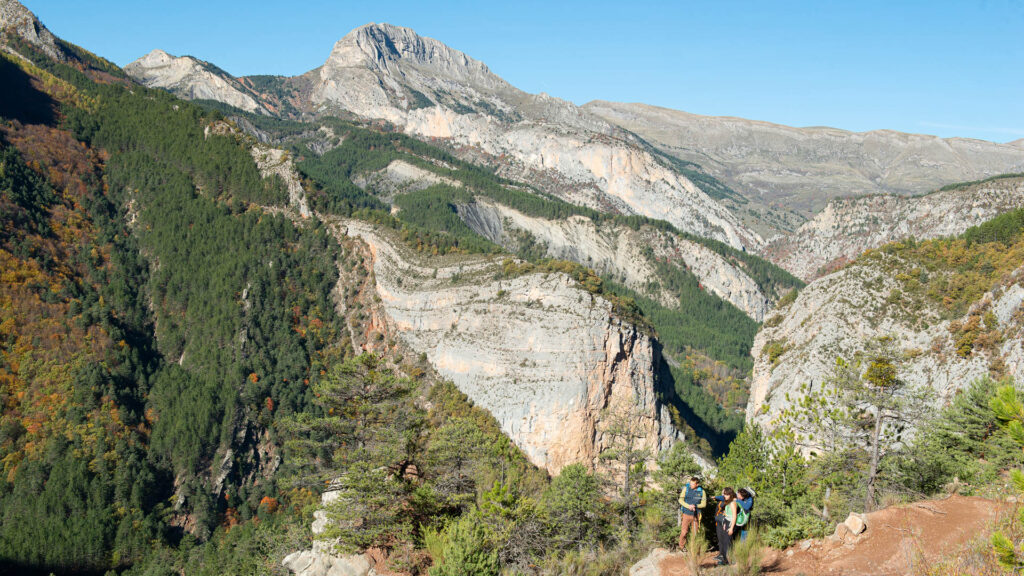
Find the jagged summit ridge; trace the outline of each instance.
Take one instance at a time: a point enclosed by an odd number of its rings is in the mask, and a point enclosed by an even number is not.
[[[406,111],[442,104],[462,110],[474,110],[477,104],[483,102],[488,106],[511,114],[513,110],[498,94],[524,95],[495,74],[482,63],[434,39],[420,36],[411,29],[394,25],[372,23],[357,28],[339,40],[319,72],[319,80],[312,94],[314,104],[326,108],[338,107],[368,117],[382,117],[397,124],[404,124]]]
[[[443,72],[447,77],[464,81],[480,82],[495,87],[512,89],[511,85],[492,73],[485,64],[432,38],[420,36],[413,29],[384,23],[370,23],[357,28],[336,43],[327,62],[340,66],[361,64],[368,61],[392,73],[402,73],[391,66],[400,62],[407,62],[430,68],[436,72]]]
[[[529,182],[547,182],[544,190],[568,201],[610,211],[661,218],[688,232],[718,239],[736,247],[758,247],[763,241],[685,176],[659,162],[634,136],[562,99],[524,93],[491,72],[484,64],[433,39],[421,37],[411,29],[374,23],[356,29],[337,42],[310,94],[313,107],[324,114],[340,108],[367,118],[388,120],[412,136],[442,139],[477,156],[503,159],[500,167],[505,175]]]

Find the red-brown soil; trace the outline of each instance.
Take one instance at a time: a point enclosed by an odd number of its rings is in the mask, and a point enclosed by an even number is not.
[[[792,575],[879,576],[899,576],[927,572],[927,568],[964,550],[976,539],[986,537],[1004,504],[990,500],[974,497],[951,496],[945,499],[924,501],[883,509],[866,515],[867,530],[857,537],[847,537],[845,541],[828,538],[803,541],[785,550],[765,550],[762,566],[764,574]],[[690,574],[682,554],[673,554],[663,560],[660,566],[661,576],[686,576]],[[727,573],[726,568],[715,568],[713,552],[703,562],[704,572],[710,576]]]

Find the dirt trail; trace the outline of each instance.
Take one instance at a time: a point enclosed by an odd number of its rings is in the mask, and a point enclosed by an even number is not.
[[[866,515],[867,530],[861,535],[844,540],[823,539],[803,541],[785,550],[766,550],[762,571],[766,574],[792,575],[879,576],[904,576],[956,553],[980,536],[986,536],[1002,505],[994,501],[973,497],[953,496],[945,499],[924,501],[887,508]],[[686,576],[690,574],[682,554],[671,554],[659,565],[661,576]],[[702,563],[706,574],[714,576],[726,572],[724,568],[714,568],[713,554],[709,554]]]

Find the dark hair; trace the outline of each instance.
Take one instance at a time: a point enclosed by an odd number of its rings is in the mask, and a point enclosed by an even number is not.
[[[701,481],[700,477],[696,476],[692,476],[690,479],[690,481],[695,482],[699,485]]]
[[[730,487],[726,487],[724,488],[723,489],[723,493],[730,501],[735,499],[736,497],[736,493],[734,489]]]
[[[738,495],[739,495],[741,499],[747,499],[751,497],[752,495],[747,489],[743,488],[742,488],[738,491]]]

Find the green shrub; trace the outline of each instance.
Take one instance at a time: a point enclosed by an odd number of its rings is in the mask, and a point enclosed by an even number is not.
[[[465,514],[445,528],[443,537],[444,541],[441,553],[442,562],[431,568],[429,572],[430,576],[463,576],[467,575],[496,576],[499,572],[498,552],[487,543],[485,530],[476,514]]]

